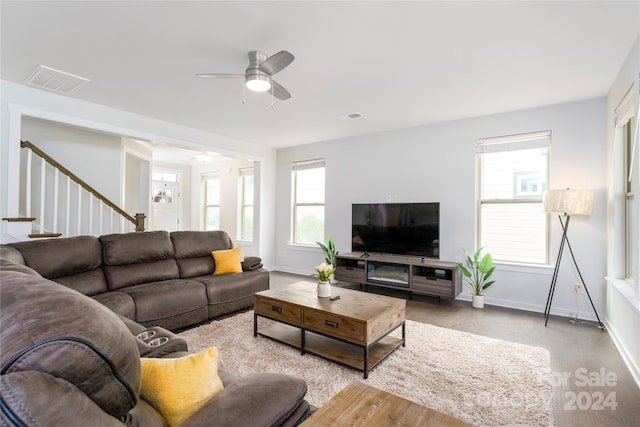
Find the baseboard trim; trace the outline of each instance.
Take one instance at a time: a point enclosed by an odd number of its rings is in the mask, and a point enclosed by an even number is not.
[[[628,352],[626,348],[621,341],[616,333],[616,331],[609,322],[605,319],[604,323],[611,338],[614,344],[631,374],[638,387],[640,388],[640,367],[636,366],[633,358]]]

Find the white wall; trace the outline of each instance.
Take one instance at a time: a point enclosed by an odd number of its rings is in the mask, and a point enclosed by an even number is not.
[[[28,140],[104,195],[117,204],[120,202],[121,193],[120,189],[122,173],[121,156],[121,138],[117,136],[91,132],[80,128],[61,125],[54,122],[27,118],[22,121],[22,139]]]
[[[636,277],[635,291],[621,280],[623,274],[620,260],[623,255],[622,246],[622,221],[615,219],[613,206],[617,204],[617,209],[622,209],[623,205],[614,188],[609,190],[608,207],[607,232],[608,236],[607,297],[606,323],[609,333],[639,386],[640,386],[640,335],[637,330],[640,325],[640,303],[638,285],[640,280]],[[620,167],[615,167],[614,158],[615,109],[634,82],[640,86],[640,36],[636,41],[608,94],[606,114],[607,124],[607,162],[608,170],[607,177],[614,178],[615,174],[622,174]],[[640,163],[636,150],[635,175],[636,190],[640,185],[640,180],[638,176],[638,167]],[[640,242],[640,236],[630,236]],[[640,121],[640,116],[635,118]]]
[[[595,207],[592,215],[586,219],[575,217],[571,220],[570,238],[578,263],[600,315],[604,313],[605,289],[605,162],[605,99],[600,98],[585,101],[363,136],[282,149],[277,151],[276,269],[309,275],[322,256],[318,249],[295,247],[289,244],[291,211],[291,162],[324,157],[326,164],[326,212],[325,235],[332,233],[339,252],[350,252],[351,204],[367,202],[415,202],[438,201],[441,209],[440,260],[461,261],[461,247],[475,248],[475,139],[545,130],[552,130],[552,147],[550,153],[550,188],[582,188],[595,190]],[[495,273],[497,283],[487,294],[486,303],[544,312],[553,267],[518,268],[501,265]],[[568,253],[563,260],[551,313],[566,315],[578,311],[581,318],[596,318],[584,294],[576,297],[573,284],[578,280]],[[550,257],[553,265],[558,250],[561,231],[556,218],[551,218]],[[460,297],[468,299],[469,290],[465,287]]]

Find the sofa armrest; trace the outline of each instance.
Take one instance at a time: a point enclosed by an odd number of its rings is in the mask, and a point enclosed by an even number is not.
[[[217,427],[276,426],[288,425],[289,419],[293,416],[299,420],[301,411],[300,404],[308,408],[308,404],[304,399],[307,390],[307,386],[304,380],[287,375],[271,373],[256,373],[240,378],[221,391],[181,425],[181,427],[192,427],[208,425],[214,420]]]
[[[3,404],[2,413],[0,417],[0,424],[9,426],[32,425],[83,426],[123,427],[122,423],[117,419],[104,412],[94,401],[72,384],[64,380],[42,372],[32,371],[20,371],[1,376],[1,392]]]

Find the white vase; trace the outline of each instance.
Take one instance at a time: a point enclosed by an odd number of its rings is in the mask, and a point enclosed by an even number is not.
[[[317,294],[318,298],[327,298],[331,296],[331,286],[329,282],[318,281],[317,286]]]
[[[483,308],[484,306],[484,295],[479,295],[473,294],[472,299],[472,307],[477,308]]]

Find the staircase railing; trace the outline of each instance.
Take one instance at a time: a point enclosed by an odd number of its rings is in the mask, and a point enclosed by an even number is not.
[[[37,217],[34,226],[41,234],[62,234],[69,236],[85,234],[92,235],[101,235],[107,233],[134,231],[144,231],[145,214],[139,212],[133,216],[123,210],[98,191],[29,141],[21,141],[21,147],[26,150],[26,161],[25,170],[22,175],[25,179],[22,202],[24,206],[25,217]],[[34,153],[40,160],[33,160]],[[35,185],[34,180],[39,181]]]

